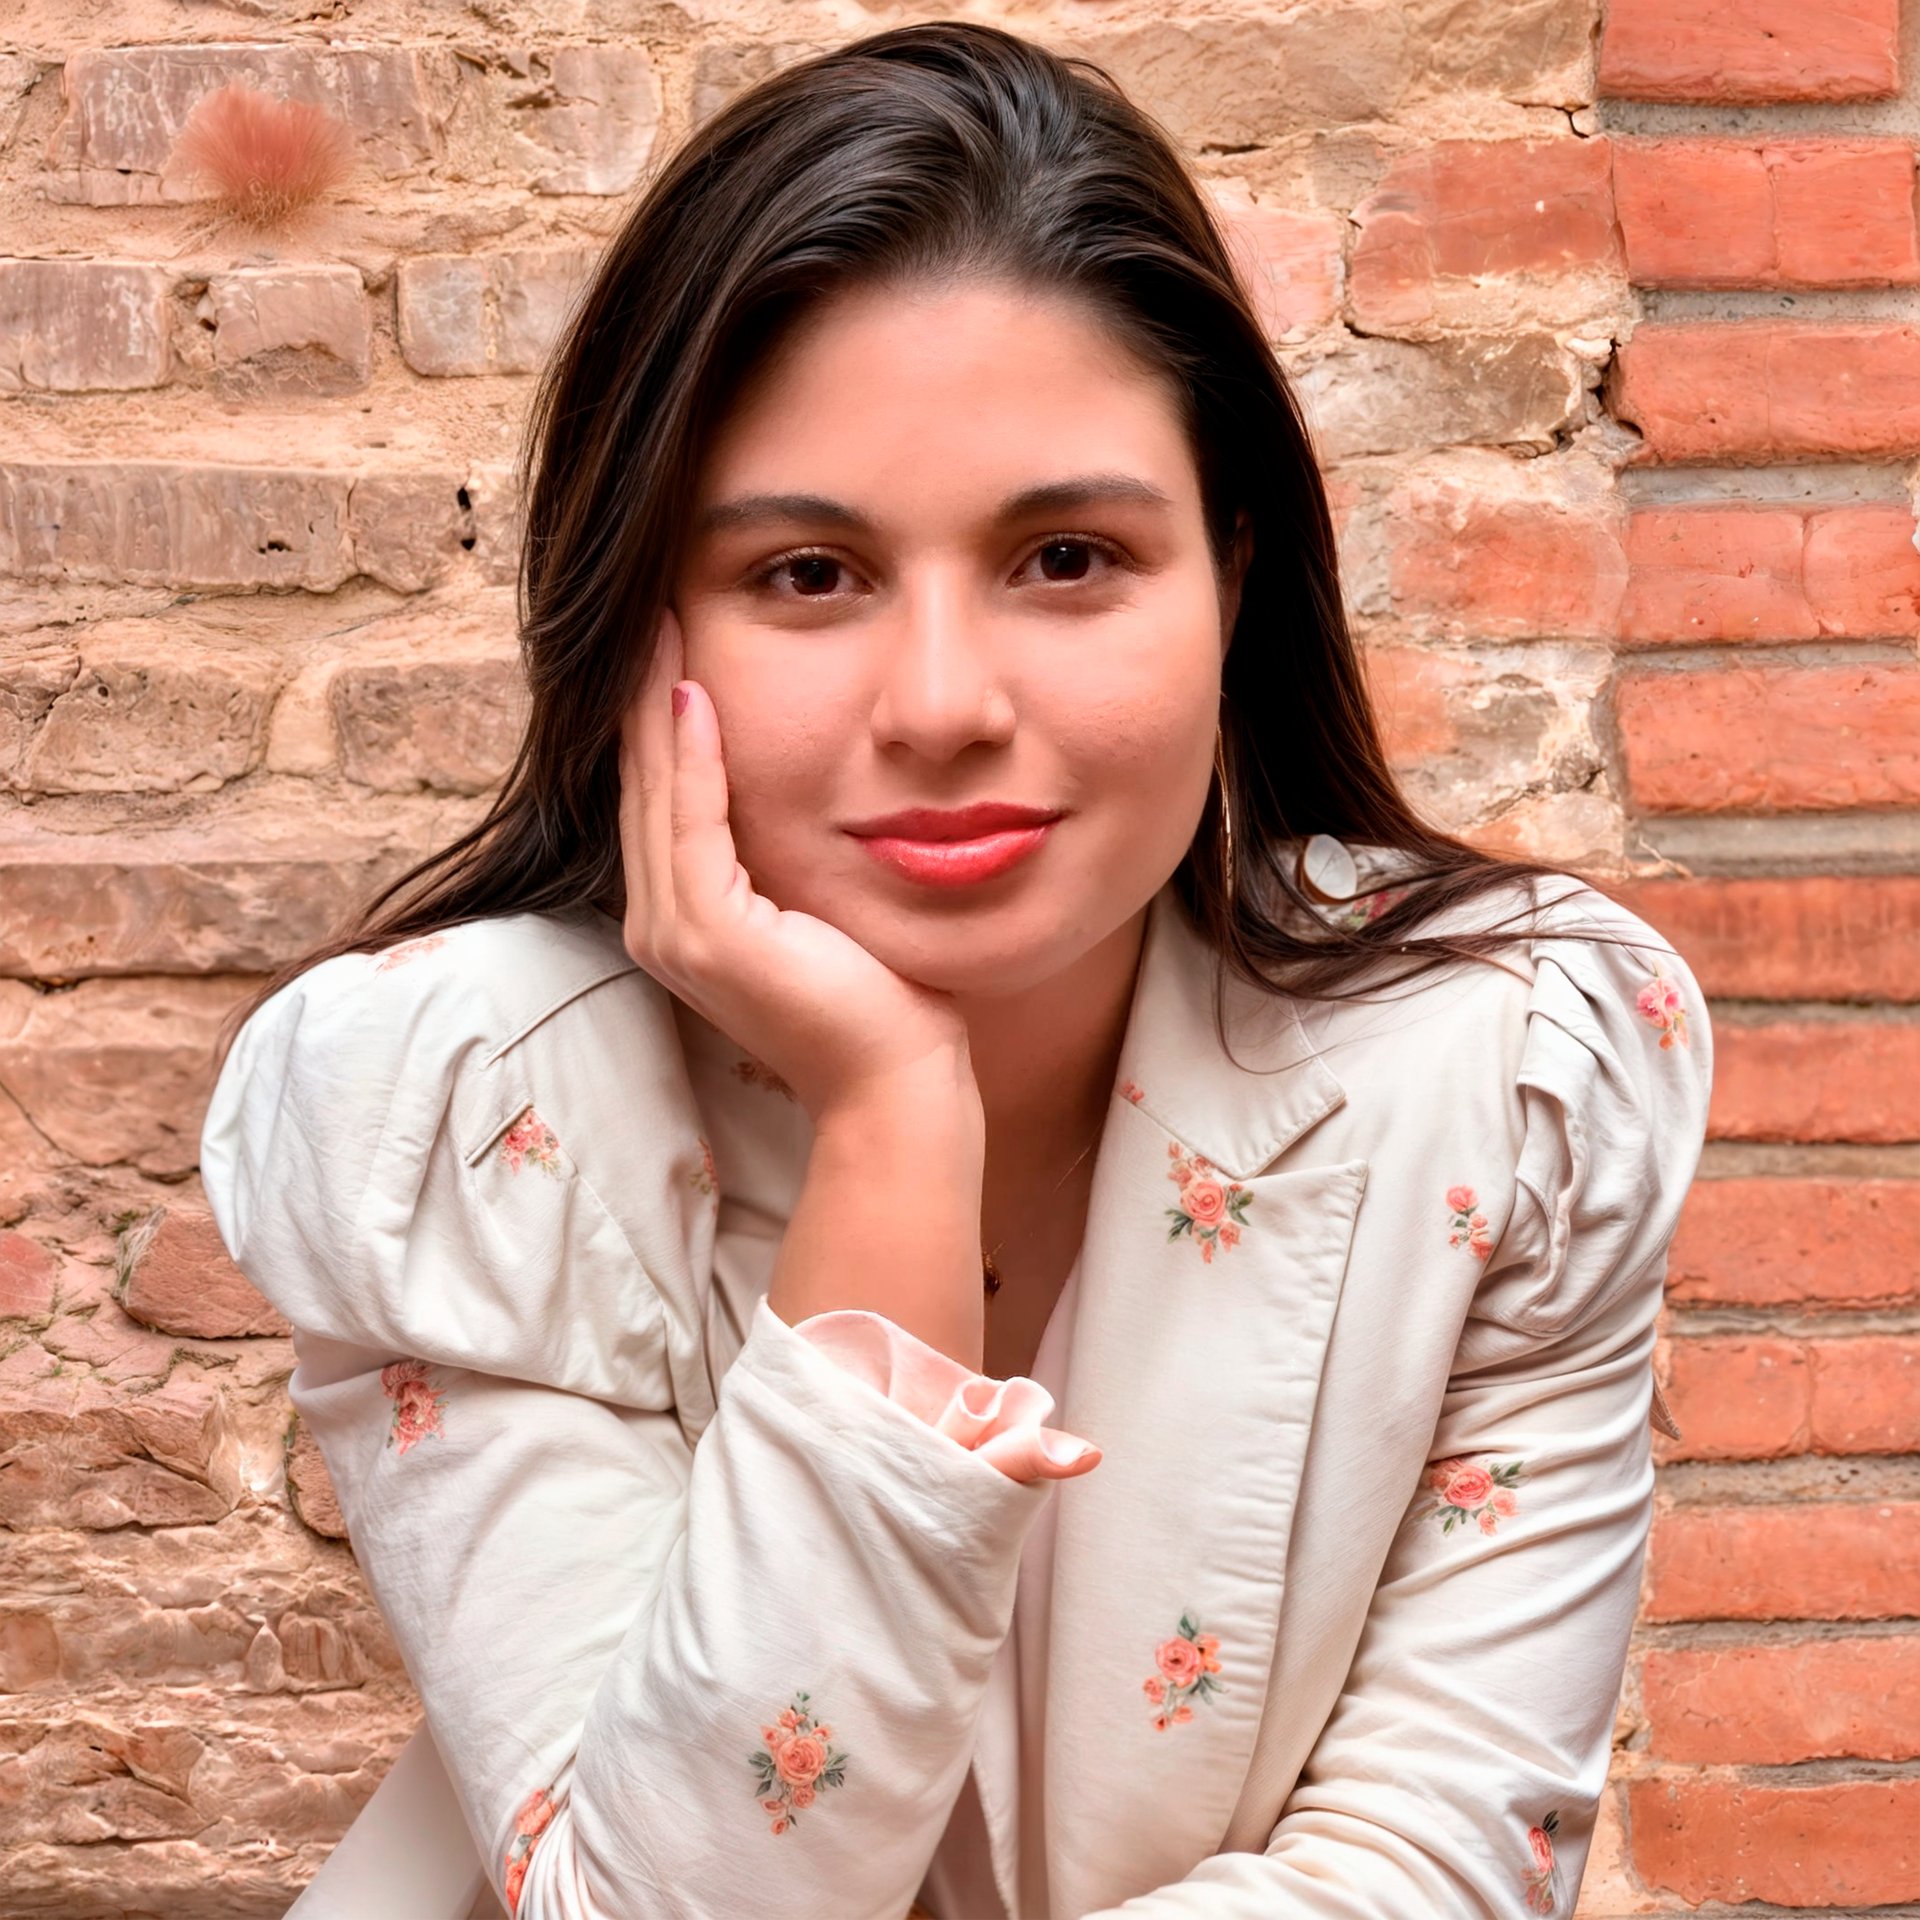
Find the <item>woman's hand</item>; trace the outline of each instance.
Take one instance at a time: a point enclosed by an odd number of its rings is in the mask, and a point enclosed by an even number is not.
[[[977,1100],[968,1063],[966,1028],[950,996],[902,979],[844,932],[809,914],[780,909],[758,892],[738,859],[728,822],[728,795],[717,713],[699,684],[685,681],[685,709],[675,716],[671,697],[684,665],[680,624],[670,607],[664,612],[646,682],[622,721],[620,819],[626,891],[624,943],[635,962],[785,1080],[817,1123],[827,1111],[866,1107],[892,1090],[938,1089],[950,1082]]]

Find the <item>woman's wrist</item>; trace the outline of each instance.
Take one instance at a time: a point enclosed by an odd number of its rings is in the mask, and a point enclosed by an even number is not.
[[[790,1325],[817,1313],[853,1308],[878,1312],[974,1371],[981,1366],[984,1332],[979,1245],[985,1116],[965,1057],[931,1059],[848,1097],[818,1116],[803,1186],[776,1258],[767,1304]]]

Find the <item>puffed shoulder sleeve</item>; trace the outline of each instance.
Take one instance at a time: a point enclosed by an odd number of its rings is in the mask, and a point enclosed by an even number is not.
[[[1462,1358],[1468,1362],[1575,1328],[1603,1313],[1638,1285],[1658,1284],[1671,1238],[1703,1147],[1712,1071],[1712,1034],[1702,995],[1684,959],[1646,923],[1591,889],[1560,890],[1544,904],[1529,956],[1533,977],[1525,1011],[1517,1083],[1522,1129],[1514,1171],[1513,1206],[1476,1296]]]
[[[597,1200],[535,1104],[512,1041],[518,1010],[496,1004],[485,988],[491,966],[512,966],[512,949],[484,926],[327,960],[281,989],[242,1026],[217,1083],[202,1138],[202,1173],[235,1261],[266,1275],[276,1304],[294,1325],[328,1337],[386,1347],[428,1362],[463,1365],[628,1404],[660,1405],[668,1391],[661,1298],[649,1278],[695,1267],[711,1250],[711,1223],[690,1178],[698,1164],[697,1128],[665,1047],[638,1047],[621,1068],[639,1125],[633,1178],[657,1198],[642,1216],[652,1242],[638,1246]],[[593,984],[593,968],[570,955],[564,985],[576,993]]]

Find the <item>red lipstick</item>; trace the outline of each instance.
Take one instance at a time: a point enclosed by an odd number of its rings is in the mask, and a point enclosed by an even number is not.
[[[855,824],[849,829],[874,857],[911,879],[934,886],[965,886],[999,875],[1039,849],[1060,816],[1057,810],[983,801],[961,809],[910,808]]]

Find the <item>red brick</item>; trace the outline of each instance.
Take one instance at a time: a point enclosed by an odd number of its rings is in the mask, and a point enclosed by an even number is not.
[[[1656,1514],[1650,1547],[1644,1617],[1654,1623],[1706,1620],[1848,1620],[1904,1618],[1920,1612],[1920,1500],[1828,1504],[1804,1502],[1716,1506],[1672,1506]]]
[[[1920,1898],[1920,1777],[1838,1781],[1815,1785],[1773,1785],[1709,1775],[1659,1774],[1632,1780],[1628,1789],[1634,1867],[1649,1887],[1695,1902],[1762,1900],[1779,1906],[1824,1908],[1876,1906]]]
[[[1884,1179],[1736,1178],[1698,1180],[1690,1189],[1670,1252],[1666,1297],[1676,1305],[1767,1307],[1801,1305],[1841,1309],[1898,1306],[1920,1302],[1920,1180]]]
[[[1914,150],[1905,140],[1762,142],[1712,139],[1620,140],[1614,150],[1614,183],[1630,278],[1636,285],[1679,288],[1766,287],[1815,288],[1911,284],[1920,278],[1920,234],[1915,233]]]
[[[289,1504],[298,1520],[309,1529],[327,1538],[347,1539],[348,1531],[324,1457],[308,1429],[296,1415],[289,1419],[284,1446],[284,1472]]]
[[[1221,209],[1224,230],[1235,253],[1266,336],[1271,341],[1297,340],[1331,324],[1337,313],[1337,283],[1346,223],[1336,215],[1297,211],[1276,205],[1229,205]]]
[[[1721,1023],[1716,1030],[1715,1077],[1709,1119],[1709,1137],[1722,1140],[1885,1143],[1920,1142],[1920,1025],[1844,1020]]]
[[[1842,637],[1913,636],[1920,631],[1920,549],[1916,549],[1916,515],[1911,505],[1889,505],[1829,508],[1808,513],[1804,584],[1822,634]]]
[[[1610,0],[1605,15],[1598,78],[1601,93],[1640,99],[1727,103],[1874,98],[1898,92],[1899,0],[1828,0],[1811,7],[1798,0]]]
[[[1814,1450],[1823,1453],[1920,1453],[1920,1340],[1898,1335],[1864,1335],[1807,1342],[1813,1377],[1812,1436]]]
[[[1605,890],[1654,925],[1686,956],[1708,997],[1716,999],[1920,1001],[1920,876],[1815,876],[1791,878],[1663,880],[1607,883]]]
[[[1660,1443],[1663,1459],[1683,1460],[1780,1458],[1802,1453],[1834,1455],[1920,1452],[1920,1341],[1905,1335],[1863,1335],[1799,1340],[1780,1336],[1675,1338],[1663,1347],[1667,1395],[1685,1438]]]
[[[1654,1757],[1670,1761],[1757,1766],[1843,1758],[1896,1761],[1920,1758],[1920,1636],[1879,1636],[1734,1646],[1696,1646],[1648,1649],[1641,1666],[1641,1689]]]
[[[1627,572],[1619,519],[1606,506],[1478,497],[1468,488],[1445,481],[1420,481],[1393,495],[1384,516],[1390,587],[1397,619],[1477,639],[1607,635],[1614,627]]]
[[[120,1236],[118,1267],[120,1301],[128,1316],[151,1328],[195,1339],[289,1334],[289,1324],[255,1289],[229,1258],[210,1215],[204,1208],[178,1202],[156,1210]]]
[[[301,797],[302,818],[293,807],[127,833],[59,833],[22,824],[18,815],[0,827],[0,975],[70,979],[116,974],[269,972],[324,939],[361,901],[427,850],[379,820],[360,826]]]
[[[1355,208],[1351,217],[1361,230],[1350,259],[1348,290],[1353,324],[1371,334],[1423,328],[1436,318],[1436,291],[1446,282],[1473,284],[1492,278],[1555,275],[1583,268],[1619,273],[1625,266],[1613,210],[1608,142],[1598,139],[1565,138],[1545,141],[1447,142],[1398,159],[1376,191]]]
[[[1633,804],[1653,812],[1761,812],[1910,806],[1920,801],[1920,668],[1851,664],[1815,667],[1731,667],[1700,670],[1629,672],[1618,684],[1615,707]]]
[[[0,1318],[37,1318],[53,1312],[57,1272],[54,1260],[47,1250],[21,1233],[0,1230]]]
[[[1663,1347],[1665,1392],[1684,1439],[1657,1443],[1663,1460],[1751,1459],[1780,1457],[1804,1451],[1808,1440],[1813,1371],[1803,1344],[1786,1338],[1699,1338],[1670,1339]]]
[[[94,1167],[126,1162],[161,1179],[186,1173],[197,1163],[199,1136],[214,1073],[214,1048],[225,1019],[255,984],[243,975],[202,978],[83,981],[66,992],[43,994],[15,981],[0,981],[0,1090],[17,1102],[39,1132],[70,1160]]]
[[[1643,643],[1906,637],[1920,629],[1920,553],[1914,547],[1915,515],[1905,505],[1871,505],[1804,511],[1788,508],[1693,506],[1644,508],[1628,517],[1626,542],[1630,578],[1620,618],[1620,638]]]
[[[1642,324],[1619,352],[1611,389],[1615,414],[1643,435],[1637,459],[1667,462],[1707,461],[1746,464],[1821,458],[1903,458],[1920,450],[1920,328],[1867,322],[1831,325],[1761,322]]]

